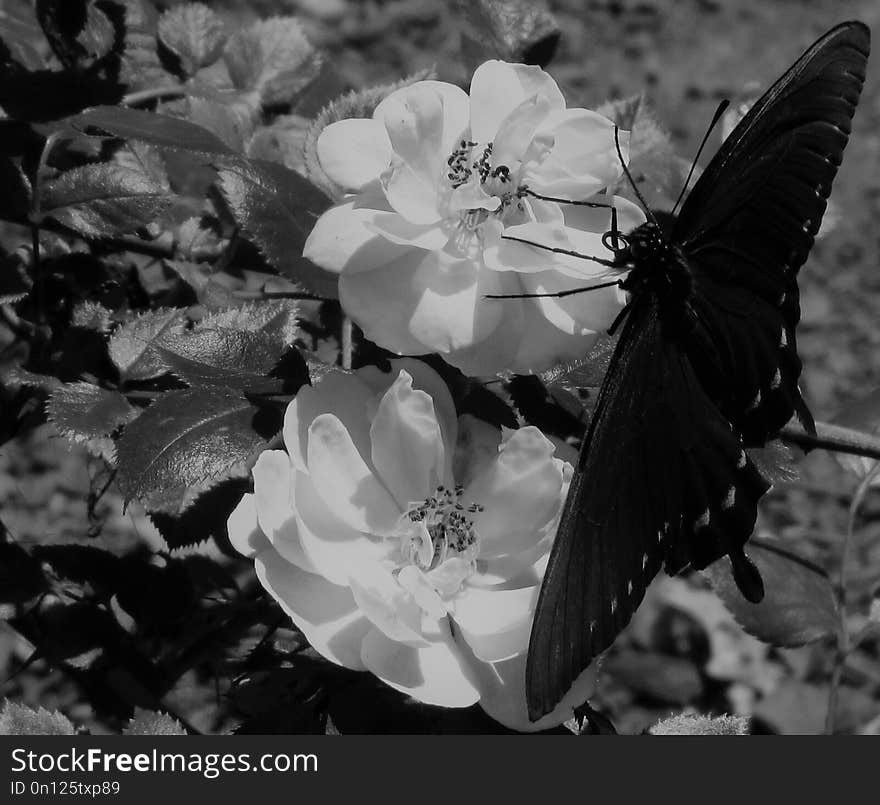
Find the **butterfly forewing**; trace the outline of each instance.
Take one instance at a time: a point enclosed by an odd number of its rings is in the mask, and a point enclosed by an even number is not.
[[[779,430],[795,411],[809,430],[814,426],[796,384],[801,370],[796,350],[795,328],[800,316],[796,275],[812,247],[850,131],[851,120],[864,82],[870,38],[868,29],[859,22],[839,24],[818,41],[757,102],[729,136],[688,197],[673,228],[673,239],[682,249],[696,281],[695,310],[702,329],[695,335],[693,360],[699,366],[708,342],[716,342],[723,361],[715,368],[724,388],[710,390],[726,415],[731,418],[749,444],[763,444]]]
[[[688,565],[700,568],[726,554],[731,557],[738,586],[751,601],[763,595],[760,577],[741,550],[754,528],[757,503],[768,487],[743,447],[766,442],[796,411],[808,429],[813,422],[796,386],[801,369],[793,336],[800,315],[796,274],[810,252],[845,145],[864,77],[869,44],[868,29],[857,21],[839,25],[814,44],[757,103],[729,136],[688,197],[671,232],[674,260],[645,258],[635,267],[648,282],[634,284],[628,316],[607,372],[562,515],[535,613],[527,665],[527,699],[532,720],[552,710],[595,656],[607,648],[630,619],[659,567],[673,574]],[[684,268],[691,280],[681,295],[665,290],[663,282]]]

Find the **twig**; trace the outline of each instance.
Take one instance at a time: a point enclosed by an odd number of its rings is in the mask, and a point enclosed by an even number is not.
[[[880,477],[880,462],[878,462],[862,480],[853,496],[850,506],[847,527],[841,552],[841,564],[835,591],[837,598],[841,621],[841,627],[834,659],[834,666],[829,684],[828,706],[825,724],[825,733],[829,735],[834,734],[839,693],[845,663],[849,654],[859,642],[851,640],[848,632],[846,615],[847,599],[847,569],[850,562],[856,517],[867,492],[876,478]]]
[[[837,452],[856,455],[880,460],[880,437],[870,434],[837,425],[821,422],[816,422],[816,435],[809,434],[799,426],[788,425],[781,430],[780,437],[783,442],[796,445],[806,449],[821,448]]]
[[[186,87],[179,85],[172,85],[162,87],[146,89],[126,94],[121,100],[121,105],[126,106],[136,106],[150,101],[168,97],[182,97],[186,95],[187,91]]]

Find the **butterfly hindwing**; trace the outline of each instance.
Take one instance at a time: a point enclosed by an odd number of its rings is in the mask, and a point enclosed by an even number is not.
[[[757,502],[768,486],[744,452],[738,436],[703,391],[686,354],[674,341],[663,339],[655,300],[644,296],[633,305],[608,372],[567,498],[546,572],[532,630],[527,670],[527,690],[531,717],[536,718],[553,708],[583,668],[611,643],[628,622],[661,564],[672,574],[690,564],[700,568],[728,553],[738,553],[754,527]]]

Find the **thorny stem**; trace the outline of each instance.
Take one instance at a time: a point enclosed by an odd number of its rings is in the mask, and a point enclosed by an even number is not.
[[[835,653],[834,666],[829,684],[828,706],[825,724],[825,733],[829,735],[834,734],[840,685],[846,660],[850,653],[858,644],[858,640],[853,641],[848,633],[846,612],[847,600],[847,570],[850,563],[856,517],[866,495],[873,482],[880,476],[880,462],[878,462],[862,480],[857,488],[850,505],[847,526],[841,553],[841,562],[836,590],[841,622],[837,648]]]

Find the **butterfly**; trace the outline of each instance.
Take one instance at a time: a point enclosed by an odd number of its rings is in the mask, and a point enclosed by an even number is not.
[[[727,555],[737,584],[748,601],[763,598],[763,581],[744,549],[754,527],[758,501],[770,487],[745,449],[766,444],[795,413],[806,430],[816,433],[813,420],[797,386],[801,368],[794,330],[800,315],[796,275],[812,247],[846,143],[864,79],[870,42],[869,28],[856,21],[839,24],[814,43],[755,104],[732,131],[688,195],[677,218],[648,214],[649,220],[623,236],[613,264],[630,271],[620,285],[630,294],[624,321],[579,456],[544,577],[531,632],[525,681],[529,715],[533,721],[554,709],[582,670],[610,645],[631,618],[661,565],[669,575],[690,567],[698,570]]]

